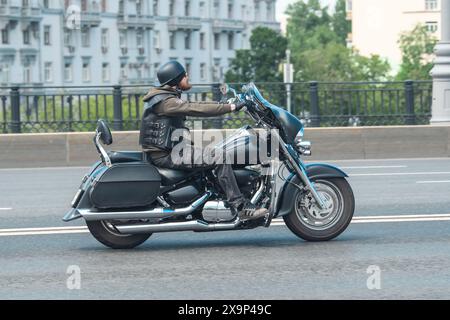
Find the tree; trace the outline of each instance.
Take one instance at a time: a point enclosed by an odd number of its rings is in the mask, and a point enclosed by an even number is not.
[[[374,81],[387,80],[390,69],[389,63],[378,56],[364,57],[354,50],[346,47],[346,40],[351,27],[346,18],[345,0],[338,0],[334,15],[329,15],[327,7],[322,7],[319,0],[313,0],[303,1],[299,0],[287,8],[288,17],[287,36],[296,72],[295,81],[309,81],[313,80],[324,81]]]
[[[265,82],[278,82],[282,81],[282,74],[279,70],[279,66],[285,58],[285,54],[287,47],[287,39],[277,32],[271,29],[264,27],[258,27],[254,29],[250,38],[250,50],[237,50],[236,56],[231,62],[229,71],[225,75],[225,82],[248,82],[252,81]]]
[[[437,40],[427,29],[424,25],[418,24],[412,31],[404,33],[400,36],[399,43],[402,53],[402,63],[397,78],[399,80],[406,80],[410,79],[419,80],[426,80],[431,78],[430,73],[433,66],[431,59]]]
[[[346,0],[337,0],[335,8],[335,12],[332,18],[332,23],[333,29],[336,34],[341,44],[346,45],[348,35],[351,31],[351,22],[347,19]]]

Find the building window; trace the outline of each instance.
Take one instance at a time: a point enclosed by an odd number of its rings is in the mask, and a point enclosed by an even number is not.
[[[153,15],[155,16],[159,15],[159,0],[153,0]]]
[[[103,12],[107,12],[107,0],[102,0],[101,5],[101,11]]]
[[[87,0],[81,0],[81,10],[84,12],[88,11],[87,10]]]
[[[23,70],[24,70],[24,83],[32,83],[32,67],[30,65],[26,65],[28,66],[25,66]]]
[[[49,0],[44,0],[43,3],[44,8],[48,9],[49,7]],[[3,0],[2,3],[2,4],[6,4],[6,0]]]
[[[69,29],[65,29],[64,32],[64,45],[67,46],[71,46],[72,44],[72,34],[70,30]]]
[[[190,16],[191,12],[190,8],[191,6],[190,0],[185,0],[185,16]]]
[[[170,0],[169,3],[169,16],[174,16],[174,0]]]
[[[185,49],[191,49],[191,32],[187,31],[185,34]]]
[[[346,11],[348,12],[352,12],[353,10],[353,0],[346,0]]]
[[[85,82],[90,82],[91,80],[90,67],[89,63],[85,62],[84,61],[82,68],[82,81]]]
[[[243,20],[247,20],[247,9],[246,5],[242,5],[241,8],[241,19]]]
[[[138,30],[136,34],[136,39],[137,47],[139,48],[143,48],[144,44],[144,35],[142,30]]]
[[[200,33],[200,48],[201,50],[205,50],[205,33]]]
[[[220,60],[216,59],[215,59],[213,71],[213,82],[220,82],[221,78],[221,73]]]
[[[102,66],[102,78],[103,82],[109,82],[110,80],[110,71],[109,64],[107,63],[103,63]]]
[[[126,48],[127,46],[127,36],[126,31],[123,30],[119,32],[119,39],[120,47],[122,48]]]
[[[126,80],[128,78],[127,65],[126,63],[121,63],[120,70],[120,76],[121,80]]]
[[[159,30],[155,30],[153,36],[153,43],[154,47],[157,51],[161,50],[161,41],[160,32]]]
[[[206,15],[205,2],[203,1],[199,3],[199,16],[202,18],[206,18]]]
[[[433,33],[437,32],[438,28],[438,23],[433,21],[431,22],[426,22],[425,24],[428,32]]]
[[[213,11],[215,19],[216,18],[220,18],[220,4],[219,0],[214,0],[213,7]]]
[[[255,21],[260,21],[260,4],[259,2],[255,2],[255,13],[254,11],[255,17]]]
[[[433,11],[438,9],[438,1],[436,0],[425,0],[425,9],[428,11]]]
[[[81,32],[81,38],[82,46],[85,47],[89,47],[90,45],[90,34],[89,29],[83,29]]]
[[[47,82],[48,83],[53,81],[53,77],[52,62],[45,62],[44,70],[44,74],[45,82]]]
[[[214,49],[216,50],[220,50],[220,35],[219,33],[215,33],[214,36]]]
[[[271,2],[267,2],[266,5],[266,20],[268,21],[272,21],[272,4]]]
[[[23,42],[25,45],[29,45],[30,43],[30,32],[28,28],[24,30],[23,31]]]
[[[6,29],[2,29],[1,34],[2,40],[2,44],[9,44],[9,32],[8,28],[4,28]]]
[[[204,81],[206,80],[207,72],[206,65],[205,63],[201,63],[200,66],[200,78],[203,82]]]
[[[44,45],[51,45],[51,26],[44,26]]]
[[[108,48],[109,46],[109,30],[107,29],[102,29],[102,33],[101,42],[102,48]]]
[[[174,32],[170,32],[169,35],[170,49],[176,49],[175,34]]]
[[[228,36],[228,49],[230,50],[234,50],[234,35],[233,33],[229,33]]]
[[[233,2],[230,1],[228,4],[228,19],[233,19],[234,17],[234,7]]]
[[[136,14],[138,15],[142,15],[142,4],[140,0],[137,0],[136,3]]]
[[[185,66],[187,75],[190,76],[191,74],[192,69],[191,66],[191,61],[189,58],[189,61],[186,61]]]
[[[10,66],[6,65],[1,66],[0,64],[0,83],[4,83],[6,84],[10,82],[10,74],[9,67]]]
[[[64,74],[64,81],[67,82],[71,82],[73,81],[73,77],[72,64],[70,63],[65,63]]]

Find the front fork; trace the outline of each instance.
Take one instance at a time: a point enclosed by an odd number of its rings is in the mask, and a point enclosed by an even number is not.
[[[305,167],[302,161],[298,157],[293,149],[291,145],[286,145],[276,131],[275,133],[280,145],[284,155],[285,155],[295,172],[304,184],[306,189],[310,191],[319,209],[325,209],[326,205],[324,201],[315,188],[313,183],[310,180],[306,172]]]

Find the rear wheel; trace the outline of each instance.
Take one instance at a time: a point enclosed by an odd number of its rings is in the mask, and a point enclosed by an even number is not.
[[[355,205],[354,196],[351,187],[345,178],[333,178],[313,181],[315,187],[317,191],[325,201],[325,209],[319,209],[314,200],[311,193],[298,190],[295,195],[293,208],[290,214],[283,217],[286,224],[291,231],[299,237],[308,241],[326,241],[334,239],[346,230],[353,217]]]
[[[86,221],[89,230],[94,237],[100,242],[105,245],[113,249],[131,249],[136,247],[140,245],[146,241],[152,234],[140,234],[132,235],[122,234],[117,231],[113,224],[109,221]]]

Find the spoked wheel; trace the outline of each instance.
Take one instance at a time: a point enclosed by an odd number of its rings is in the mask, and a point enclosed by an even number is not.
[[[110,221],[86,221],[89,230],[94,237],[100,242],[106,246],[115,249],[131,249],[136,247],[140,245],[146,241],[152,234],[136,234],[132,235],[122,234],[115,229],[114,225],[122,222]]]
[[[327,241],[335,238],[345,231],[352,220],[355,206],[354,196],[350,184],[343,178],[330,179],[314,181],[314,185],[317,191],[325,203],[325,209],[320,209],[310,193],[305,193],[298,190],[295,195],[293,209],[290,214],[284,217],[285,222],[289,229],[300,238],[309,241]]]

